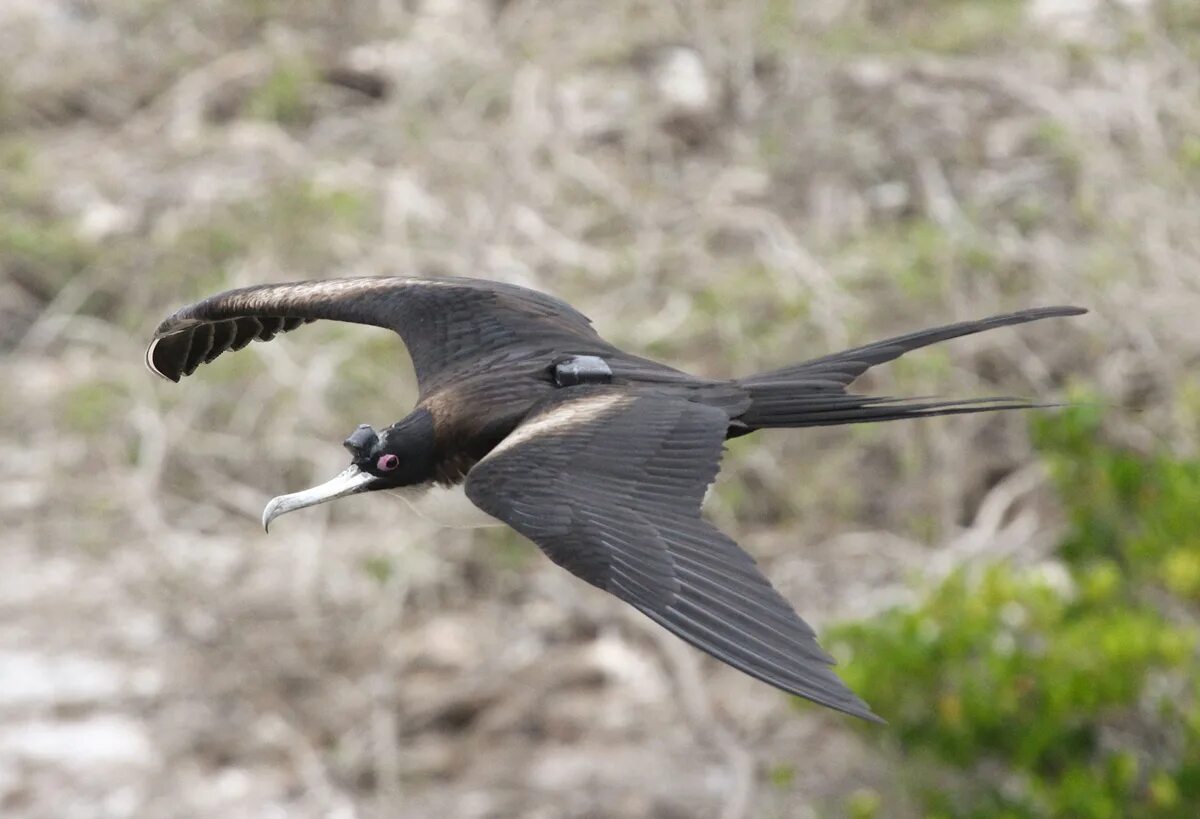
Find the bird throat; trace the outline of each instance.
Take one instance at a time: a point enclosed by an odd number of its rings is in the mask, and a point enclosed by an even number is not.
[[[422,484],[390,490],[389,494],[401,498],[420,516],[441,526],[452,528],[478,528],[504,524],[474,505],[465,494],[465,480],[449,486],[433,483]]]

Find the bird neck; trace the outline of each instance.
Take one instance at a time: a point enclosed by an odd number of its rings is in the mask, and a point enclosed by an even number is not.
[[[427,410],[418,408],[404,418],[382,431],[380,437],[382,449],[400,456],[400,468],[390,483],[394,486],[408,486],[428,484],[435,480],[438,460],[436,433],[432,417]]]

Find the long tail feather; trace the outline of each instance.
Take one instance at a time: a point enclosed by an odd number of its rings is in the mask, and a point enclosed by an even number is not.
[[[846,393],[846,387],[871,367],[896,359],[907,352],[939,342],[992,329],[1053,317],[1080,315],[1088,311],[1075,307],[1048,307],[1032,309],[910,333],[746,378],[738,382],[751,394],[752,404],[738,420],[745,431],[767,427],[800,427],[856,423],[1004,410],[1054,407],[1059,405],[1006,396],[957,400],[937,400],[926,398],[871,397]]]

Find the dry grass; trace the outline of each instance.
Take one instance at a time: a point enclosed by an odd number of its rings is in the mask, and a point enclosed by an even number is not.
[[[357,423],[395,421],[414,399],[406,357],[385,334],[320,325],[221,360],[179,387],[151,380],[140,354],[152,326],[179,303],[219,288],[267,280],[402,271],[484,276],[535,286],[572,300],[614,341],[707,374],[744,373],[918,326],[1041,303],[1082,303],[1095,311],[1086,319],[971,339],[900,362],[864,385],[878,392],[1053,395],[1084,387],[1114,406],[1113,434],[1140,447],[1162,439],[1194,453],[1200,428],[1200,18],[1186,1],[1063,4],[1014,0],[842,0],[809,12],[805,3],[498,2],[366,0],[338,3],[7,0],[0,11],[0,456],[0,811],[9,816],[807,816],[866,781],[888,792],[889,771],[835,715],[792,709],[782,695],[694,655],[550,565],[518,538],[430,530],[394,505],[362,498],[312,510],[262,537],[255,521],[266,497],[328,477],[345,459],[337,442]],[[734,445],[711,510],[814,622],[859,615],[904,598],[911,584],[986,554],[1038,560],[1053,541],[1057,517],[1017,416],[760,436]],[[1066,5],[1090,10],[1066,20],[1053,14]]]

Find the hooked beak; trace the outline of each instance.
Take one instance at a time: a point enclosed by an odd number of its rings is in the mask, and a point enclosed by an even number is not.
[[[364,491],[376,477],[354,465],[351,466],[327,482],[306,490],[273,498],[264,508],[262,522],[265,531],[269,531],[269,526],[272,520],[286,513]]]

